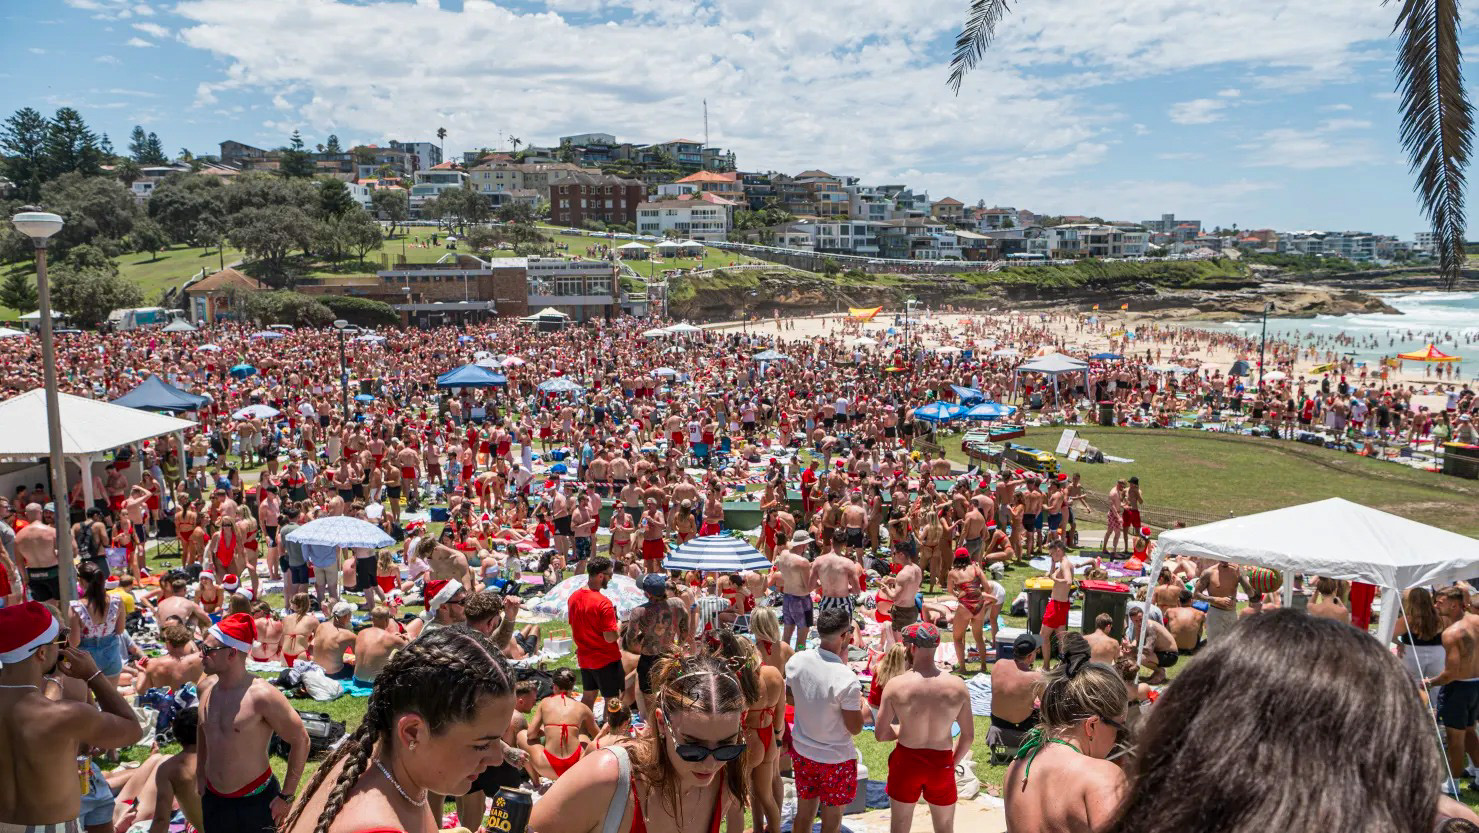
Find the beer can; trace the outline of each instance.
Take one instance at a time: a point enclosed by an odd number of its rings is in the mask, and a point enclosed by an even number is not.
[[[525,833],[532,812],[533,796],[529,790],[515,788],[501,787],[493,798],[488,818],[485,824],[486,829],[495,833]]]

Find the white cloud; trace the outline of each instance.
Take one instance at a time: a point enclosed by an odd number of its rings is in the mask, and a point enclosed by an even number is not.
[[[117,65],[122,62],[116,57],[112,55],[104,54],[94,58],[94,62],[111,65]]]
[[[1239,98],[1241,95],[1241,91],[1236,88],[1221,89],[1217,94],[1218,96],[1224,98]]]
[[[1141,123],[1136,123],[1131,126],[1136,136],[1141,136],[1148,135],[1151,131],[1147,126]]]
[[[132,37],[125,42],[125,45],[138,48],[151,48],[157,45],[138,37]]]
[[[152,16],[155,14],[155,10],[150,6],[146,4],[138,4],[133,7],[134,14],[141,16]]]
[[[1223,112],[1228,106],[1226,99],[1200,98],[1173,104],[1168,111],[1168,115],[1172,122],[1183,125],[1207,124],[1222,120],[1225,116]]]
[[[1343,112],[1350,111],[1354,108],[1350,104],[1338,103],[1339,104],[1326,105],[1319,108],[1321,111],[1330,112]]]
[[[1165,152],[1156,154],[1156,159],[1164,161],[1185,161],[1198,160],[1204,158],[1204,154],[1197,152]]]
[[[169,29],[161,25],[153,23],[133,23],[133,28],[157,38],[169,38],[171,33]]]
[[[32,54],[39,55],[46,54],[47,50],[43,48],[37,47],[29,47],[27,51]]]
[[[1343,131],[1370,126],[1369,122],[1347,119],[1328,120],[1313,129],[1277,128],[1263,132],[1253,141],[1239,146],[1251,153],[1247,164],[1252,167],[1282,167],[1300,170],[1313,170],[1348,167],[1380,163],[1382,154],[1370,139],[1340,135]]]

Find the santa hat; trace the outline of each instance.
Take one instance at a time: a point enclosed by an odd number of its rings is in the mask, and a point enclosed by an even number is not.
[[[9,665],[27,660],[46,644],[54,640],[59,631],[59,624],[49,607],[38,602],[31,601],[15,606],[0,608],[0,664]]]
[[[243,652],[249,651],[256,636],[256,629],[255,622],[247,613],[236,613],[223,618],[220,622],[210,628],[208,634],[213,636],[224,645]]]
[[[223,577],[221,584],[222,588],[229,592],[234,592],[241,586],[237,575],[229,573]]]
[[[430,612],[435,613],[441,605],[448,601],[464,588],[459,581],[455,580],[434,579],[426,582],[424,591],[431,594],[430,598],[426,604],[426,608]]]
[[[1141,536],[1148,538],[1151,536],[1152,532],[1150,527],[1146,526],[1142,526],[1140,530]]]
[[[105,581],[105,589],[110,590],[118,588],[120,584],[119,578],[115,575],[109,575]]]
[[[199,578],[201,581],[208,580],[215,581],[215,576],[213,572],[208,570],[204,570],[199,574]]]
[[[248,602],[255,601],[255,595],[250,587],[241,587],[236,590],[236,594],[243,596]]]

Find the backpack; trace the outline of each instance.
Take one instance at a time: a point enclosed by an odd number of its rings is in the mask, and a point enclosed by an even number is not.
[[[542,669],[530,667],[514,667],[514,674],[517,683],[527,680],[535,680],[537,687],[537,699],[543,699],[553,695],[552,673]]]
[[[299,715],[309,738],[309,757],[313,758],[321,756],[336,746],[346,733],[345,723],[333,720],[327,713],[299,711]],[[291,754],[291,746],[274,733],[269,744],[269,753],[286,759]]]

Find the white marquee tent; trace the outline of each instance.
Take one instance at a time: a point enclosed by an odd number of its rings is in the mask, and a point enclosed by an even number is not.
[[[1016,371],[1017,376],[1028,373],[1041,374],[1052,378],[1055,394],[1058,388],[1058,377],[1065,374],[1084,373],[1084,387],[1088,389],[1088,362],[1059,353],[1054,353],[1028,360],[1019,365]],[[1014,391],[1016,386],[1016,378],[1014,378]]]
[[[1165,557],[1174,554],[1228,561],[1235,564],[1273,568],[1284,572],[1283,603],[1292,604],[1293,572],[1375,584],[1382,589],[1382,613],[1378,634],[1383,645],[1391,641],[1402,591],[1412,587],[1446,583],[1479,576],[1479,540],[1338,498],[1331,499],[1161,533],[1147,575],[1158,576]],[[1140,646],[1143,651],[1144,628]]]

